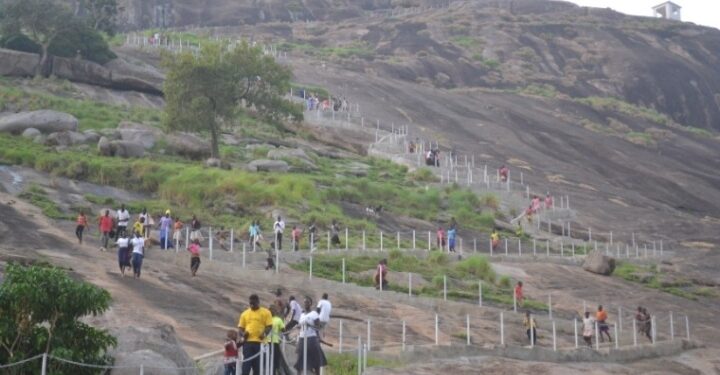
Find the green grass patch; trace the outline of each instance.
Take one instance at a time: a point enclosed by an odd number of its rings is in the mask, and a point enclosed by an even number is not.
[[[586,98],[574,99],[575,101],[589,106],[600,111],[612,111],[621,113],[655,123],[663,125],[671,125],[673,122],[667,115],[660,113],[652,109],[631,104],[619,99],[611,97],[588,97]]]
[[[505,306],[512,306],[512,279],[504,276],[498,279],[487,258],[479,255],[473,255],[461,261],[452,261],[446,253],[432,251],[426,259],[396,250],[392,250],[387,253],[346,257],[346,281],[362,286],[372,287],[374,283],[371,273],[382,258],[387,258],[390,272],[407,272],[421,275],[428,283],[422,287],[415,287],[412,294],[439,298],[443,297],[444,276],[447,276],[448,298],[463,300],[478,301],[478,282],[483,281],[483,300]],[[313,257],[313,276],[342,282],[342,255],[319,255]],[[546,310],[547,306],[542,302],[526,299],[521,309]],[[394,292],[408,293],[407,283],[396,284],[390,283],[388,288]],[[305,272],[309,271],[309,260],[290,265],[294,269]]]
[[[656,265],[646,266],[633,264],[626,262],[620,262],[614,271],[613,276],[654,289],[684,298],[692,300],[697,300],[701,297],[707,298],[718,296],[716,289],[694,285],[687,281],[680,279],[669,279],[664,281],[661,274]]]
[[[345,353],[341,354],[337,353],[331,353],[327,352],[326,355],[328,364],[324,371],[329,375],[354,375],[358,373],[357,365],[358,359],[356,354],[352,353]],[[396,360],[386,360],[373,357],[371,352],[367,359],[367,366],[370,367],[395,368],[400,367],[401,363]]]
[[[19,195],[19,198],[24,199],[42,210],[43,214],[48,217],[54,219],[67,219],[69,220],[75,217],[71,214],[67,214],[63,213],[59,206],[47,196],[47,192],[37,185],[31,184],[28,188]]]
[[[161,111],[147,108],[115,106],[88,100],[76,99],[40,93],[30,92],[14,86],[12,81],[0,81],[0,111],[10,111],[8,112],[48,109],[69,113],[78,119],[80,130],[91,129],[114,128],[122,121],[129,121],[150,124],[159,124],[161,119]]]

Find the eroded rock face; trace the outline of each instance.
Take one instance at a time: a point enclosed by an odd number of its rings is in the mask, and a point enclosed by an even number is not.
[[[51,110],[38,110],[40,111],[22,112],[5,116],[0,119],[0,132],[4,132],[16,134],[22,134],[26,129],[33,128],[45,134],[64,131],[73,131],[77,130],[78,124],[78,119],[69,114]]]
[[[190,357],[184,350],[176,338],[174,328],[168,324],[152,327],[144,327],[130,326],[115,330],[111,332],[118,338],[118,346],[111,353],[115,358],[115,367],[135,367],[133,368],[117,368],[112,371],[112,375],[138,375],[140,365],[145,365],[144,374],[166,375],[171,374],[184,374],[183,370],[158,369],[159,367],[174,368],[192,367],[194,363]]]
[[[168,150],[171,153],[181,156],[197,160],[206,159],[210,156],[210,148],[211,150],[210,142],[194,134],[190,133],[179,132],[170,134],[166,138]]]
[[[153,148],[157,140],[163,133],[158,128],[146,125],[129,122],[121,122],[118,126],[118,132],[121,140],[125,141],[142,144],[144,148],[149,150]]]
[[[119,140],[112,140],[112,141],[105,137],[101,137],[97,145],[98,152],[104,156],[113,156],[127,158],[139,158],[145,156],[145,147],[141,143]]]
[[[289,166],[287,162],[280,160],[274,160],[261,159],[252,161],[247,165],[247,169],[254,172],[286,172],[289,170]]]

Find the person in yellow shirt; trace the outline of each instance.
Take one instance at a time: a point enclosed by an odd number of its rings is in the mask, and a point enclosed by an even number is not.
[[[139,219],[134,222],[133,227],[133,234],[136,233],[141,234],[139,235],[143,236],[145,219],[144,217],[139,217]]]
[[[260,299],[255,293],[249,297],[249,306],[240,316],[238,324],[238,336],[242,338],[243,346],[243,358],[251,358],[260,352],[262,343],[271,331],[273,324],[271,312],[266,308],[260,306]],[[255,357],[242,363],[242,375],[250,375],[252,369],[253,375],[259,375],[260,367],[260,356]]]
[[[526,329],[527,336],[529,341],[531,345],[537,345],[537,324],[535,320],[531,314],[528,310],[524,319],[523,324]]]
[[[500,241],[500,236],[496,229],[492,231],[491,238],[492,248],[494,251],[497,247]]]

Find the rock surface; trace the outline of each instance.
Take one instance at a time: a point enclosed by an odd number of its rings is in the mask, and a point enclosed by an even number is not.
[[[116,358],[115,367],[132,366],[137,368],[113,369],[112,375],[138,375],[140,365],[148,366],[144,369],[144,374],[164,375],[173,374],[185,374],[183,370],[158,369],[163,367],[172,368],[192,367],[194,363],[178,341],[173,327],[169,325],[161,325],[153,327],[143,327],[131,326],[111,332],[118,338],[118,346],[111,353]]]
[[[143,157],[145,153],[145,147],[140,143],[118,140],[109,140],[105,137],[101,137],[97,145],[98,152],[104,156],[114,156],[126,158],[136,158]]]
[[[263,171],[270,172],[286,172],[289,170],[289,166],[287,162],[280,160],[275,160],[259,159],[251,162],[247,164],[247,169],[254,172],[259,172]]]
[[[167,146],[169,152],[177,155],[199,160],[208,158],[210,155],[210,150],[211,146],[209,141],[205,140],[194,134],[181,132],[179,133],[172,133],[167,136]]]
[[[61,146],[68,147],[81,144],[85,144],[91,142],[92,138],[87,136],[86,134],[73,131],[64,131],[60,132],[55,132],[48,135],[44,142],[47,146]]]
[[[39,111],[22,112],[5,116],[0,119],[0,132],[6,132],[16,134],[22,134],[26,129],[33,128],[43,133],[50,133],[68,130],[73,131],[77,130],[78,126],[78,120],[73,116],[66,113],[50,110],[37,110]]]
[[[600,251],[591,251],[586,257],[582,266],[584,270],[594,273],[603,275],[608,276],[612,274],[615,268],[615,259],[605,255]]]
[[[118,132],[121,140],[136,143],[142,144],[145,149],[152,149],[156,142],[157,138],[161,136],[162,132],[158,128],[142,124],[127,122],[121,122],[118,126]]]
[[[22,132],[22,136],[25,138],[34,139],[35,137],[40,135],[41,133],[38,129],[34,128],[27,128]]]

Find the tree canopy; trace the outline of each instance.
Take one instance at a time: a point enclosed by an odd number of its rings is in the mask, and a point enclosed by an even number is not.
[[[278,64],[272,57],[264,55],[260,48],[250,46],[246,43],[231,46],[224,44],[206,44],[196,53],[188,51],[178,54],[166,54],[163,59],[163,65],[167,71],[164,87],[166,106],[165,124],[169,129],[202,132],[209,132],[211,139],[211,157],[219,157],[218,137],[221,126],[234,126],[238,111],[252,110],[269,121],[280,121],[287,118],[302,120],[302,108],[283,98],[285,93],[289,90],[291,74],[289,69]]]
[[[22,266],[10,264],[6,269],[5,280],[0,286],[0,363],[15,362],[44,353],[70,360],[101,365],[112,363],[112,359],[105,350],[116,345],[116,339],[104,330],[97,329],[79,320],[89,315],[95,316],[101,314],[107,310],[111,301],[110,293],[89,283],[73,280],[61,269],[43,266]],[[98,370],[66,366],[56,361],[51,363],[48,374],[93,374]]]

